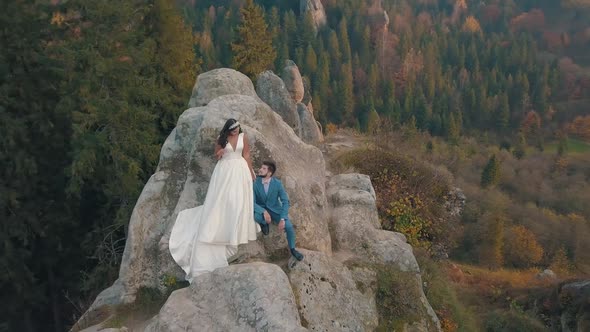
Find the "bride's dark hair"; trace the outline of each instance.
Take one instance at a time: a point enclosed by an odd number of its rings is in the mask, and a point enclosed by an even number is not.
[[[233,125],[239,121],[235,120],[237,119],[229,118],[231,119],[228,119],[223,127],[220,132],[218,140],[218,144],[224,149],[227,144],[228,140],[227,140],[229,133],[236,127]],[[238,123],[239,131],[239,133],[242,133],[242,130],[240,124]],[[233,126],[234,128],[229,128]]]

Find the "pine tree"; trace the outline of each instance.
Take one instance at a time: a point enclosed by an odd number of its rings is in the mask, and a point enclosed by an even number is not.
[[[43,330],[48,331],[64,331],[72,308],[64,305],[62,294],[66,283],[79,279],[79,270],[68,262],[84,260],[79,250],[74,212],[69,208],[63,186],[67,179],[66,168],[70,160],[69,151],[70,114],[58,111],[56,107],[60,97],[58,87],[62,79],[58,61],[46,53],[44,44],[49,38],[48,32],[53,30],[49,24],[51,15],[39,4],[29,1],[3,1],[0,5],[0,26],[7,27],[0,30],[0,134],[0,210],[1,217],[0,226],[0,265],[3,271],[0,275],[0,286],[3,304],[0,308],[0,330],[30,332]],[[64,27],[66,22],[57,20],[53,23]],[[77,296],[80,291],[72,289],[72,296]],[[61,14],[56,12],[54,18]]]
[[[367,118],[367,133],[372,134],[377,134],[379,130],[381,125],[381,121],[379,115],[373,106],[369,111]]]
[[[295,49],[295,53],[294,60],[296,64],[305,64],[304,59],[304,49],[300,47],[298,47]]]
[[[379,82],[379,76],[377,66],[376,64],[371,64],[369,68],[367,87],[366,95],[368,98],[375,99],[378,97],[377,91]]]
[[[408,87],[405,94],[403,107],[402,111],[401,118],[402,123],[406,123],[412,115],[413,111],[413,93],[412,88]]]
[[[560,157],[562,157],[566,155],[568,151],[569,147],[568,146],[568,139],[567,135],[563,134],[559,136],[559,138],[557,150],[557,155]]]
[[[341,66],[340,78],[341,76],[341,81],[339,85],[338,99],[340,103],[340,111],[342,112],[344,121],[347,123],[351,124],[354,118],[354,105],[353,82],[352,69],[350,63],[346,63]]]
[[[272,44],[272,35],[267,26],[262,8],[254,3],[253,0],[247,0],[245,6],[240,10],[241,14],[241,22],[238,28],[238,34],[236,42],[232,43],[231,47],[233,54],[232,66],[237,70],[242,72],[253,79],[260,73],[271,67],[276,57],[276,51]]]
[[[497,119],[497,128],[500,132],[505,131],[508,127],[510,115],[510,107],[507,94],[503,93],[500,97],[500,101]]]
[[[482,173],[481,178],[481,185],[483,188],[487,188],[496,184],[497,184],[500,178],[500,164],[497,160],[495,154],[493,154],[488,161]]]
[[[281,43],[278,54],[274,62],[274,67],[276,72],[278,72],[282,71],[282,70],[285,65],[285,61],[289,59],[290,59],[288,47],[286,43]]]
[[[292,10],[288,10],[283,16],[283,23],[282,28],[283,26],[282,43],[286,46],[289,51],[294,50],[297,45],[297,19],[295,14]],[[291,58],[290,52],[287,58]]]
[[[483,220],[487,223],[484,237],[482,240],[482,245],[480,251],[480,263],[496,269],[501,267],[504,262],[503,256],[504,252],[504,217],[499,215],[489,214],[484,216]]]
[[[340,51],[342,55],[342,62],[348,62],[352,59],[350,43],[348,32],[347,22],[344,16],[339,23],[338,28],[338,35],[339,39]]]
[[[184,106],[200,69],[194,51],[194,38],[191,28],[185,24],[177,9],[173,0],[155,0],[152,12],[155,25],[153,34],[157,44],[156,54],[158,66],[153,69],[160,75],[158,80],[161,88],[168,91],[159,102],[161,106],[161,113],[159,117],[163,135],[167,136],[170,131],[175,125],[180,112],[184,110]]]
[[[525,134],[521,131],[518,134],[518,140],[512,153],[517,159],[521,159],[525,156],[527,143]]]
[[[339,75],[341,67],[342,61],[342,55],[340,51],[340,47],[338,38],[335,32],[332,29],[329,34],[327,47],[328,47],[329,52],[331,60],[330,64],[331,72],[331,76],[335,77]]]
[[[458,121],[454,113],[451,113],[448,118],[448,122],[446,125],[446,136],[450,143],[456,144],[458,141],[460,134],[460,126]]]
[[[416,104],[414,108],[415,110],[415,115],[418,128],[422,130],[426,129],[427,125],[430,121],[432,114],[431,108],[427,104],[426,99],[422,92],[420,91],[416,100]]]
[[[307,46],[305,57],[305,61],[304,64],[305,72],[312,73],[316,73],[318,65],[317,60],[317,56],[311,44]]]
[[[316,37],[316,29],[312,15],[313,14],[309,11],[302,15],[299,24],[298,23],[299,30],[297,34],[297,47],[305,48],[309,45],[313,45],[316,40],[315,35]]]
[[[572,267],[565,248],[562,245],[554,254],[550,264],[549,269],[563,277],[567,275],[571,272]]]

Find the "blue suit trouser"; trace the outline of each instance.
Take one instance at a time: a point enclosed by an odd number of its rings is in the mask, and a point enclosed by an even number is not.
[[[290,218],[285,218],[285,229],[288,245],[290,249],[295,248],[295,233],[294,228],[292,224],[289,219]],[[262,225],[267,224],[262,213],[254,213],[254,218],[256,222]],[[267,210],[271,217],[271,220],[275,225],[279,223],[280,219],[280,215],[273,212]]]

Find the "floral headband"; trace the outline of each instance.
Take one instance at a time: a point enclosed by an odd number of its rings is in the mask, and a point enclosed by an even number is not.
[[[241,125],[240,124],[237,120],[236,122],[229,127],[229,130],[232,130]]]

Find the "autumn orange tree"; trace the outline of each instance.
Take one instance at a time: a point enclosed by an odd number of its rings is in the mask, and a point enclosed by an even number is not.
[[[569,126],[569,133],[574,136],[576,136],[583,140],[590,141],[590,115],[585,116],[579,116],[575,118],[573,122]]]
[[[464,32],[476,33],[480,33],[482,32],[481,27],[478,20],[473,16],[468,16],[465,20],[465,21],[462,28]]]
[[[538,242],[535,235],[527,228],[521,225],[517,225],[509,228],[505,234],[505,246],[504,255],[506,263],[516,267],[529,267],[539,262],[543,257],[544,250]]]

